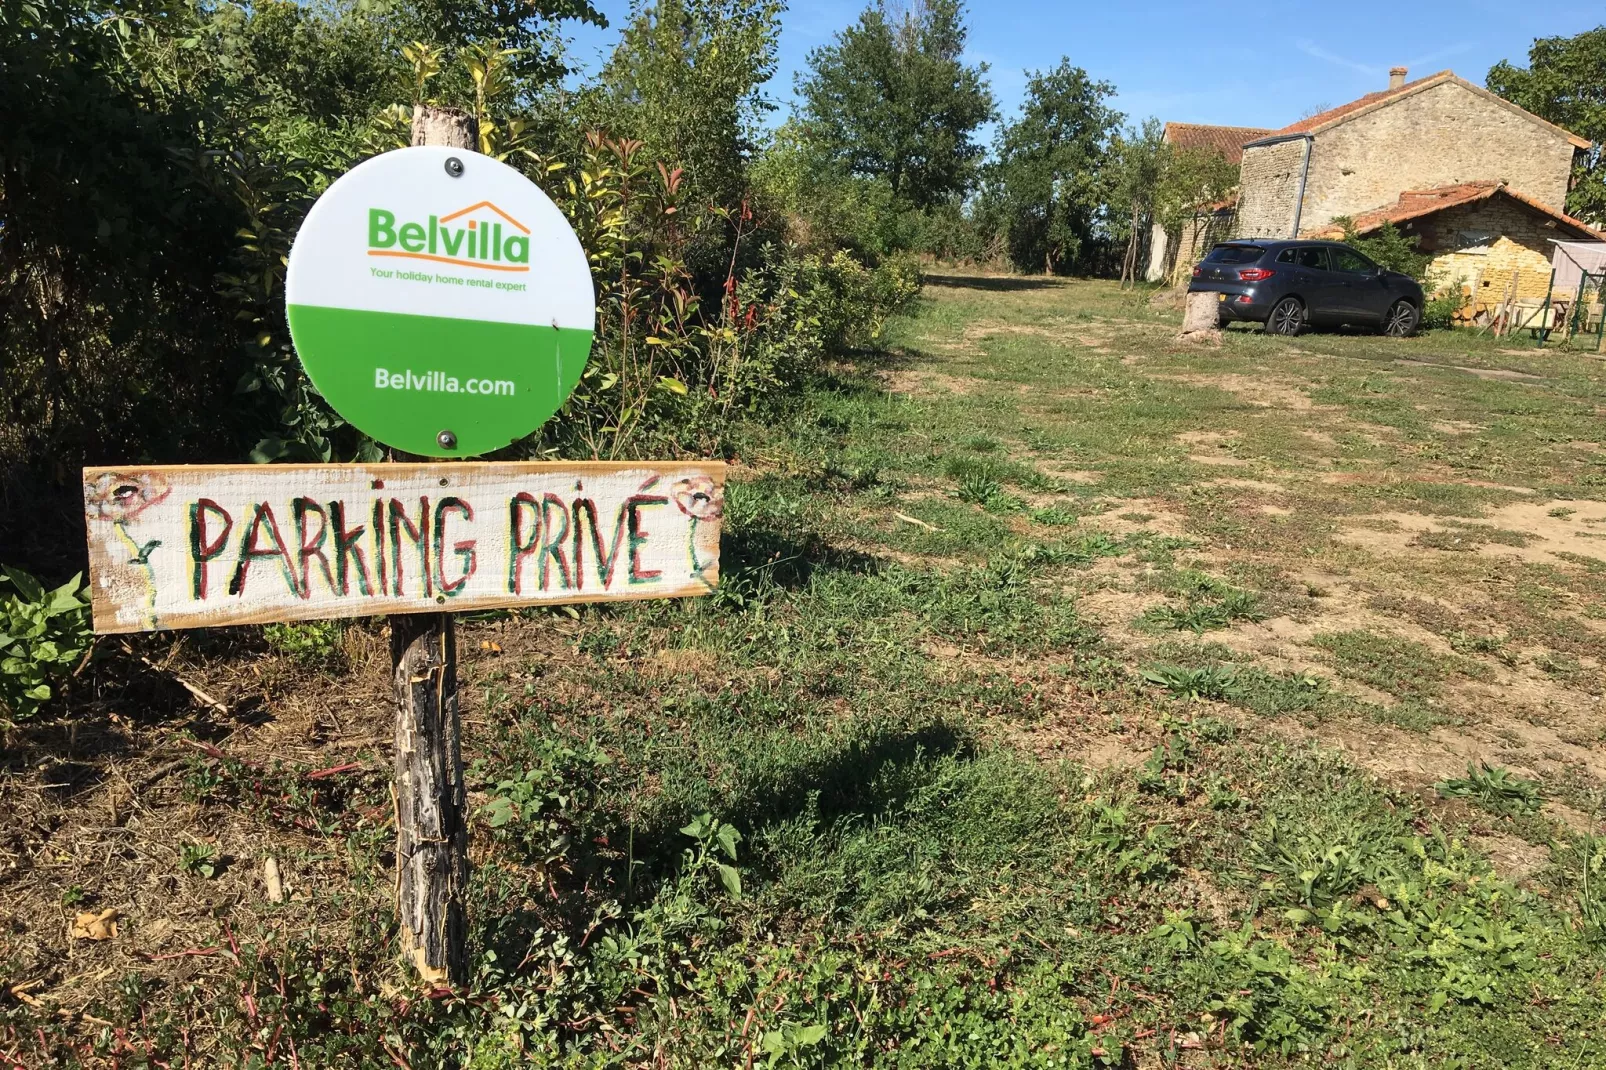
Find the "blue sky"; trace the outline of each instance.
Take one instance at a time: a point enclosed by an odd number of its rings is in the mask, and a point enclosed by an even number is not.
[[[1575,34],[1606,22],[1606,5],[1529,0],[1514,4],[1481,0],[1314,3],[1279,0],[1242,4],[1166,0],[1044,3],[1025,0],[969,0],[969,58],[990,64],[990,79],[1002,114],[1012,116],[1024,93],[1025,71],[1052,67],[1062,55],[1118,88],[1116,105],[1133,122],[1153,115],[1163,120],[1277,128],[1324,106],[1334,106],[1386,86],[1389,66],[1407,65],[1413,78],[1447,68],[1480,85],[1489,67],[1502,58],[1524,64],[1533,37]],[[768,89],[784,113],[791,99],[794,73],[805,66],[807,54],[857,18],[865,0],[797,1],[783,19],[778,73]],[[628,0],[601,0],[595,4],[613,24],[608,30],[583,29],[573,34],[571,61],[592,70],[612,45],[629,10]]]

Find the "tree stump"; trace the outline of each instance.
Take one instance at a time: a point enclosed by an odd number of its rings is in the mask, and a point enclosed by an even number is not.
[[[1208,292],[1191,292],[1187,294],[1183,324],[1180,339],[1192,342],[1219,342],[1221,335],[1217,294]]]
[[[402,949],[426,983],[456,987],[468,983],[466,931],[467,841],[466,796],[461,755],[454,623],[449,614],[394,615],[390,620],[393,691],[396,705],[394,786],[396,795],[398,916]],[[412,145],[438,145],[475,152],[479,133],[475,117],[460,111],[418,104],[413,111]]]

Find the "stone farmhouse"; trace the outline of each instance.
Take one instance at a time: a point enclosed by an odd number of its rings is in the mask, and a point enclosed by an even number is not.
[[[1474,304],[1494,304],[1509,296],[1543,299],[1548,284],[1553,239],[1599,239],[1605,236],[1563,212],[1576,156],[1590,143],[1447,71],[1409,82],[1404,68],[1394,68],[1388,88],[1240,143],[1240,187],[1228,221],[1217,221],[1212,230],[1233,237],[1337,237],[1343,232],[1337,221],[1348,217],[1363,234],[1389,223],[1419,238],[1419,249],[1434,256],[1433,270],[1446,282],[1461,279]],[[1164,252],[1157,262],[1152,251],[1161,241],[1182,244],[1180,235],[1156,235],[1151,242],[1151,278],[1166,278]],[[1193,249],[1188,249],[1172,278],[1191,266]],[[1212,219],[1222,213],[1222,206],[1205,206]]]

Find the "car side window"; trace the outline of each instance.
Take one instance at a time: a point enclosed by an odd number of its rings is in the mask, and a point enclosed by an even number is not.
[[[1334,270],[1355,274],[1372,274],[1376,267],[1363,256],[1353,250],[1342,247],[1336,247],[1332,250]]]
[[[1300,267],[1317,270],[1328,270],[1326,250],[1321,247],[1305,247],[1299,249],[1298,263]]]
[[[1276,263],[1289,264],[1296,263],[1296,257],[1297,249],[1292,246],[1281,251],[1276,258]]]

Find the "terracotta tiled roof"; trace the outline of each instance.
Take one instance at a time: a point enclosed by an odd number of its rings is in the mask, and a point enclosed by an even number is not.
[[[1454,82],[1475,93],[1486,97],[1542,126],[1548,127],[1564,136],[1577,148],[1590,148],[1590,142],[1527,111],[1482,87],[1460,78],[1448,69],[1429,76],[1406,83],[1399,87],[1367,94],[1351,102],[1327,110],[1265,135],[1271,137],[1305,133],[1315,133],[1366,109],[1425,88],[1446,82]]]
[[[1265,129],[1181,123],[1165,123],[1164,140],[1180,148],[1189,149],[1206,149],[1219,153],[1230,163],[1235,165],[1241,162],[1243,144],[1272,133]]]
[[[1397,225],[1452,208],[1503,195],[1519,202],[1536,212],[1552,218],[1583,236],[1597,240],[1606,239],[1606,235],[1581,221],[1498,182],[1478,181],[1403,192],[1394,204],[1356,216],[1353,221],[1357,233],[1364,234],[1390,223]],[[1342,237],[1342,228],[1329,226],[1315,232],[1311,236],[1325,238]]]
[[[1329,109],[1272,132],[1271,136],[1312,132],[1354,112],[1373,104],[1407,93],[1429,82],[1449,76],[1454,77],[1452,72],[1448,70],[1409,82],[1397,88],[1370,93],[1346,104]]]

